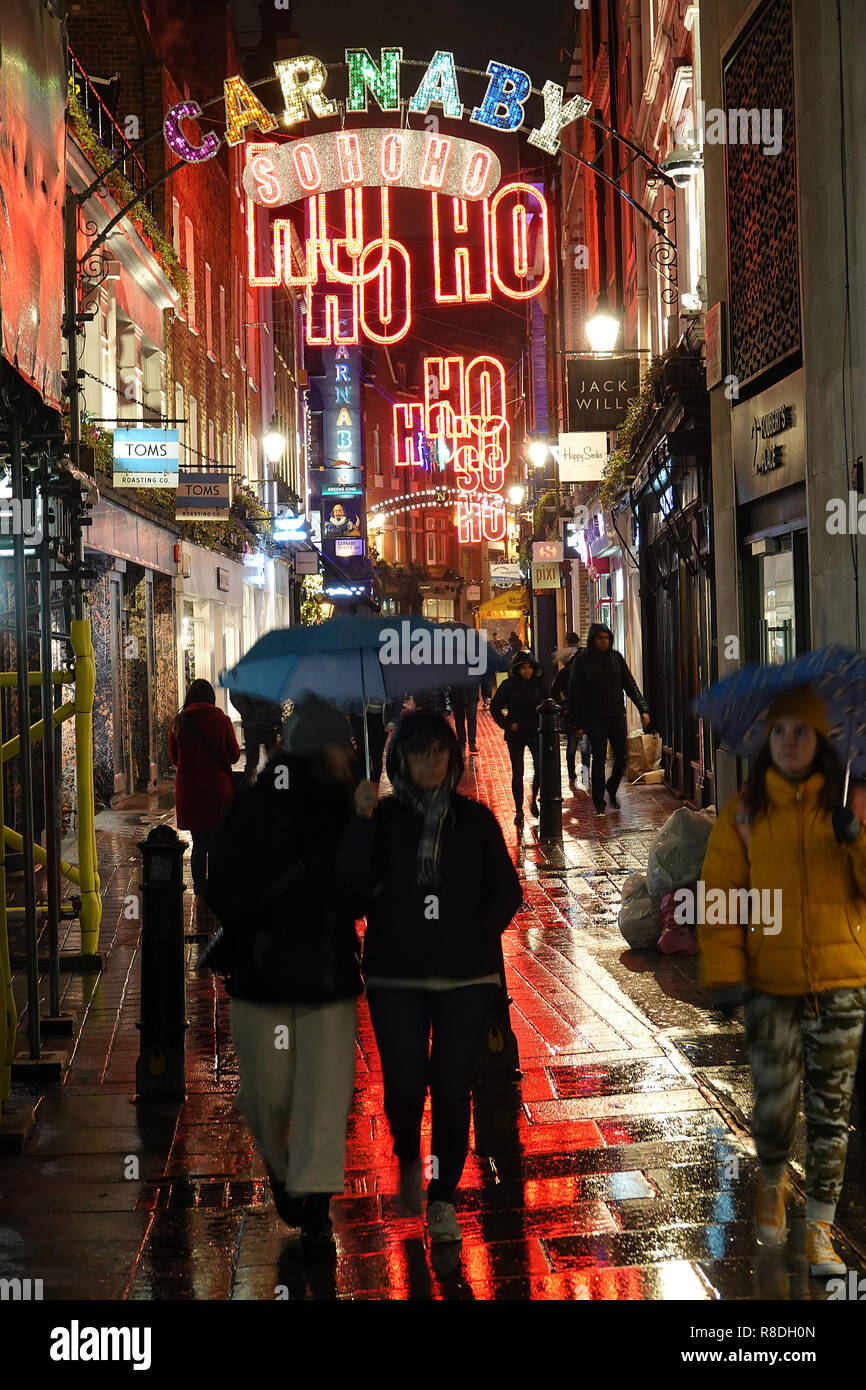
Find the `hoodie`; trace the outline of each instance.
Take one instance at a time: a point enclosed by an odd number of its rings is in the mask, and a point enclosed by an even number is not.
[[[511,738],[535,739],[538,735],[538,718],[537,707],[547,695],[546,683],[541,668],[530,652],[518,652],[512,663],[510,675],[497,689],[490,705],[490,713],[499,726],[505,730],[506,741]],[[531,662],[534,674],[526,681],[517,673],[518,667]],[[509,727],[515,722],[520,726],[516,733]]]
[[[613,635],[610,628],[601,623],[594,623],[590,626],[585,649],[570,663],[570,677],[568,699],[570,713],[578,728],[586,731],[587,721],[596,718],[612,718],[622,716],[625,711],[625,694],[631,699],[641,714],[649,713],[649,708],[622,655],[613,649]],[[594,638],[601,633],[607,633],[611,644],[607,652],[598,652],[594,646]]]

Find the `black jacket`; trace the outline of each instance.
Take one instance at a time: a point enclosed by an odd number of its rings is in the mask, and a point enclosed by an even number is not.
[[[381,800],[372,818],[355,816],[345,832],[339,858],[339,878],[342,891],[350,896],[365,895],[367,926],[364,942],[364,973],[396,978],[430,978],[464,979],[500,971],[501,958],[500,936],[523,901],[522,890],[496,818],[487,807],[455,793],[450,817],[443,830],[439,866],[442,882],[438,889],[417,884],[417,856],[424,821],[390,796]]]
[[[612,648],[613,634],[605,624],[594,623],[590,626],[585,650],[579,653],[570,664],[570,676],[568,697],[569,711],[577,727],[586,731],[587,720],[620,716],[625,712],[625,694],[631,699],[641,714],[648,713],[649,708],[630,671],[623,656]],[[612,646],[602,654],[594,649],[593,642],[596,634],[607,632]]]
[[[537,707],[547,695],[546,683],[540,666],[527,653],[519,653],[512,664],[511,673],[497,689],[491,702],[490,712],[496,723],[505,730],[506,740],[513,737],[531,739],[538,737],[539,719]],[[528,681],[516,674],[517,667],[533,660],[534,674]],[[513,733],[510,728],[511,723],[519,723],[519,733]]]
[[[309,759],[280,753],[265,767],[256,783],[238,793],[219,832],[205,896],[225,931],[224,956],[231,962],[225,989],[234,997],[252,1001],[315,1004],[356,997],[361,991],[358,938],[355,929],[356,905],[339,894],[336,885],[336,856],[342,834],[352,815],[351,789],[343,784],[320,780],[312,774]]]
[[[571,674],[574,663],[581,653],[579,646],[555,675],[551,684],[551,697],[560,705],[561,713],[562,727],[567,729],[579,727],[574,723],[569,706],[569,690]]]

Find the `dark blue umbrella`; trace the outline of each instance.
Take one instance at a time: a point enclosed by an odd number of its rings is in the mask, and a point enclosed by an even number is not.
[[[501,672],[510,668],[512,655],[501,656],[473,629],[461,623],[437,624],[420,617],[339,617],[317,625],[275,630],[260,638],[235,667],[219,675],[222,687],[282,704],[286,699],[298,700],[309,690],[344,707],[355,701],[364,711],[365,756],[369,778],[369,756],[366,723],[367,702],[383,702],[448,686],[464,686],[477,683],[490,668]]]
[[[866,653],[839,645],[828,645],[781,665],[750,666],[722,679],[692,703],[693,712],[709,719],[724,744],[740,756],[754,757],[765,743],[767,715],[774,700],[780,693],[808,684],[828,705],[829,740],[846,766],[845,798],[850,774],[866,776]]]

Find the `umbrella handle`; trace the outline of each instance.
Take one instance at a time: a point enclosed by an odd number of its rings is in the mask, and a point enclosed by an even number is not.
[[[370,757],[367,718],[367,712],[366,691],[364,671],[364,652],[361,648],[360,656],[363,731],[365,764],[366,781],[370,781]]]
[[[851,770],[852,756],[850,753],[846,765],[843,789],[843,805],[847,805]]]

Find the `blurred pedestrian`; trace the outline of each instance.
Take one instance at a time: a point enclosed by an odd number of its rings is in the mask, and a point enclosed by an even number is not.
[[[532,796],[530,810],[534,818],[540,814],[537,799],[539,787],[539,751],[538,706],[547,694],[546,685],[541,668],[529,651],[521,651],[515,656],[509,676],[498,688],[491,703],[490,712],[495,721],[503,728],[512,768],[512,790],[515,807],[514,825],[523,826],[524,776],[525,748],[529,748],[533,766]]]
[[[808,686],[778,695],[768,713],[765,745],[751,763],[746,787],[724,807],[710,835],[702,871],[707,916],[719,925],[698,920],[702,983],[715,1004],[730,1016],[742,1001],[753,1088],[752,1131],[760,1167],[755,1229],[762,1244],[780,1246],[786,1235],[787,1164],[798,1115],[801,1077],[805,1069],[803,1108],[806,1116],[806,1254],[813,1276],[844,1275],[847,1266],[834,1250],[830,1234],[844,1179],[851,1100],[866,1009],[866,839],[866,799],[861,789],[852,797],[853,807],[842,805],[844,769],[828,740],[829,724],[826,703]],[[719,889],[726,904],[738,904],[719,915],[709,896]],[[753,892],[761,905],[757,914],[752,905]]]
[[[267,759],[280,743],[282,723],[282,711],[280,706],[269,701],[230,690],[229,697],[241,719],[244,739],[245,763],[244,776],[247,781],[255,781],[263,748]]]
[[[454,1202],[468,1147],[472,1077],[477,1051],[500,984],[502,934],[523,899],[520,884],[495,817],[485,806],[456,792],[463,768],[459,745],[447,720],[431,712],[407,715],[394,730],[386,764],[394,795],[377,802],[377,789],[367,781],[355,793],[356,815],[343,840],[340,871],[345,892],[367,895],[364,967],[369,1007],[383,1072],[385,1108],[400,1165],[400,1195],[405,1209],[418,1214],[422,1203],[421,1123],[428,1086],[432,1113],[432,1145],[426,1215],[431,1243],[458,1242],[462,1237]]]
[[[471,754],[477,753],[477,709],[481,686],[477,683],[464,686],[451,686],[449,692],[449,697],[461,753],[465,756],[468,730],[469,750]]]
[[[588,768],[590,761],[589,743],[584,732],[581,736],[576,722],[570,711],[568,701],[568,691],[571,674],[571,665],[580,650],[580,637],[576,632],[571,631],[566,634],[566,645],[553,653],[553,659],[562,663],[551,685],[551,696],[560,705],[562,722],[566,735],[566,762],[569,785],[574,786],[577,780],[576,767],[576,753],[580,750],[582,768]]]
[[[209,885],[209,901],[221,922],[231,1008],[231,1030],[240,1072],[238,1106],[249,1124],[267,1169],[277,1210],[289,1226],[301,1226],[302,1247],[309,1256],[333,1251],[333,1235],[329,1212],[331,1196],[343,1193],[347,1118],[353,1095],[357,997],[362,989],[354,907],[336,888],[336,859],[340,838],[352,815],[355,755],[347,718],[324,701],[310,694],[297,703],[285,725],[284,740],[254,785],[242,790],[220,831],[216,869]]]
[[[191,831],[190,867],[197,907],[201,908],[212,857],[215,833],[235,791],[231,767],[241,756],[231,719],[216,705],[215,689],[207,680],[197,679],[191,683],[182,707],[171,723],[169,734],[169,752],[172,763],[176,766],[175,799],[177,828]]]
[[[519,654],[523,649],[523,643],[516,629],[512,631],[508,640],[508,645],[513,655]]]
[[[604,623],[594,623],[590,626],[585,650],[572,660],[568,697],[569,708],[580,739],[584,732],[589,736],[591,751],[591,788],[596,816],[605,815],[605,790],[613,810],[620,810],[617,792],[625,770],[627,738],[625,694],[631,699],[640,712],[644,728],[650,724],[649,708],[622,655],[613,648],[613,632]],[[610,778],[605,782],[607,746],[609,741],[613,750],[613,765]]]

